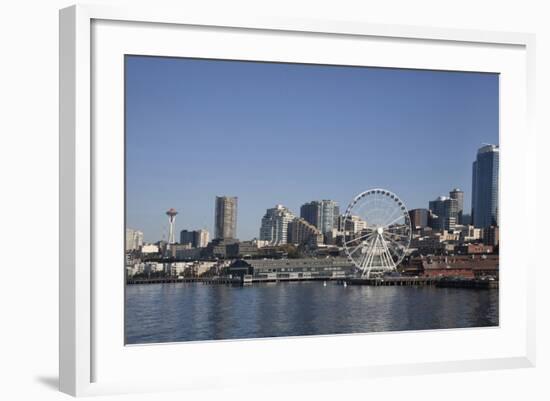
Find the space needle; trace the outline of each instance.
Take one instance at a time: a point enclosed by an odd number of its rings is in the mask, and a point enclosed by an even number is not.
[[[178,213],[174,208],[170,208],[166,213],[167,216],[168,214],[169,222],[169,228],[168,245],[176,243],[175,238],[175,218]]]

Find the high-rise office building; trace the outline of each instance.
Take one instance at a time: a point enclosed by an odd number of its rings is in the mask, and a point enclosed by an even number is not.
[[[441,196],[435,200],[429,202],[429,209],[437,218],[432,218],[432,228],[436,230],[453,230],[456,224],[458,212],[458,200],[447,197]]]
[[[218,197],[217,195],[215,206],[215,239],[236,238],[237,222],[237,214],[238,198],[225,196]]]
[[[498,226],[498,207],[499,185],[499,149],[498,145],[487,144],[478,149],[476,160],[473,162],[472,175],[472,208],[471,215],[473,226],[480,228],[486,228],[492,226]]]
[[[464,225],[471,225],[472,223],[470,214],[462,214],[461,224]]]
[[[311,201],[301,206],[300,211],[300,217],[316,227],[323,233],[329,232],[336,228],[338,224],[339,208],[338,204],[334,201],[330,200],[323,200],[319,201]]]
[[[461,189],[456,188],[449,192],[449,194],[451,199],[456,199],[457,201],[457,216],[456,220],[458,224],[464,224],[463,220],[462,219],[463,213],[464,197],[464,193]]]
[[[412,229],[420,229],[428,226],[428,220],[429,210],[421,208],[417,209],[413,209],[409,211],[409,213],[411,224]]]
[[[272,245],[277,245],[286,244],[288,240],[288,225],[295,217],[290,210],[282,205],[278,205],[274,208],[267,209],[266,214],[262,217],[260,232],[260,240],[268,241]]]
[[[457,219],[456,217],[448,216],[450,217],[446,217],[443,222],[443,229],[449,231],[454,231],[456,227],[457,223]]]
[[[321,208],[320,227],[317,228],[323,233],[326,233],[331,231],[337,227],[335,223],[339,212],[339,206],[335,201],[329,200],[320,201]]]
[[[187,230],[182,230],[180,233],[180,245],[187,245],[192,248],[202,248],[208,245],[209,238],[209,234],[207,230],[203,229],[198,229],[200,230],[195,230],[191,231]]]
[[[333,224],[332,229],[338,229],[339,220],[340,214],[340,209],[338,204],[336,202],[333,211]]]
[[[302,205],[300,208],[300,217],[307,221],[309,223],[318,228],[319,227],[320,213],[320,209],[317,201],[313,201]]]
[[[194,231],[183,230],[181,231],[180,232],[180,242],[178,242],[182,245],[187,245],[190,247],[194,247],[193,243],[194,241]]]

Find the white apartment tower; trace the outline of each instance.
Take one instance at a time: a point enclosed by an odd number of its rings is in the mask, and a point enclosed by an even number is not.
[[[288,240],[288,225],[295,217],[293,213],[287,208],[282,205],[276,205],[276,207],[268,209],[262,219],[260,231],[260,240],[268,241],[270,245],[277,245],[286,244]]]
[[[143,244],[143,232],[141,231],[131,229],[127,228],[126,231],[125,246],[126,244],[126,251],[130,251],[139,249]]]

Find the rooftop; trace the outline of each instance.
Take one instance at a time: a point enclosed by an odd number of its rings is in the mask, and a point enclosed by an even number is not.
[[[482,144],[485,145],[478,149],[478,154],[488,153],[493,152],[499,152],[499,147],[498,145],[490,144]]]

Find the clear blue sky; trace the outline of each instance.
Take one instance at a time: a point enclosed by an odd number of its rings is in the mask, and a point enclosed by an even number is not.
[[[126,139],[127,227],[144,231],[146,241],[154,242],[167,236],[167,208],[177,208],[176,231],[187,229],[207,228],[213,234],[215,195],[239,196],[237,235],[242,240],[258,237],[261,218],[267,209],[281,203],[298,215],[300,205],[311,200],[332,199],[338,201],[343,211],[355,195],[369,188],[381,187],[395,192],[410,209],[429,206],[427,202],[457,186],[465,191],[465,213],[469,213],[471,196],[471,165],[482,142],[498,144],[498,75],[491,74],[309,65],[126,56]]]

